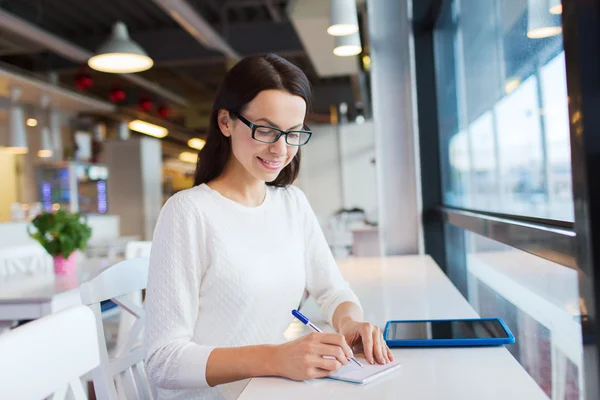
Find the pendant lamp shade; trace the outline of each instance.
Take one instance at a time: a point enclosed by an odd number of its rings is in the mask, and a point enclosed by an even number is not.
[[[117,128],[118,136],[120,140],[128,140],[130,137],[130,130],[128,126],[128,123],[124,121],[119,121]]]
[[[345,36],[335,36],[335,47],[333,53],[338,56],[352,56],[360,54],[362,50],[360,38],[359,34],[360,33],[356,32],[352,34]]]
[[[528,29],[527,36],[531,39],[536,39],[554,36],[560,34],[562,30],[560,15],[550,14],[550,0],[528,0]]]
[[[50,136],[50,131],[48,127],[44,126],[41,131],[41,144],[40,149],[37,154],[41,158],[48,158],[53,156],[53,150],[51,141]]]
[[[56,110],[51,110],[49,114],[49,127],[53,152],[53,154],[57,160],[62,160],[62,148],[61,125],[61,118],[60,113]]]
[[[349,35],[358,31],[359,29],[357,11],[356,0],[330,0],[330,23],[327,32],[333,36],[342,36]]]
[[[130,73],[143,71],[152,67],[153,61],[139,45],[130,39],[126,25],[119,21],[113,27],[113,31],[111,36],[97,51],[95,56],[91,57],[88,61],[88,65],[93,69],[104,72],[113,73]]]
[[[48,109],[50,102],[49,96],[44,94],[40,98],[40,106],[41,114],[39,117],[42,126],[40,132],[41,137],[40,144],[40,148],[37,153],[38,157],[43,158],[47,158],[52,157],[54,153],[52,143],[48,126],[49,119],[48,114]]]
[[[24,111],[21,106],[13,104],[9,112],[9,140],[7,150],[15,154],[26,154],[28,151],[27,139],[26,135]]]
[[[550,10],[549,10],[551,14],[562,14],[562,5],[561,0],[550,0]]]
[[[8,119],[8,143],[6,149],[15,154],[26,154],[28,151],[25,123],[25,118],[22,106],[17,103],[22,93],[20,88],[16,87],[11,87],[10,92],[11,107],[10,107]]]

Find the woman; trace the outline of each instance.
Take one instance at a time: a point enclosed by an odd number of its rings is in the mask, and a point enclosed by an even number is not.
[[[194,187],[176,194],[163,206],[154,234],[146,300],[146,366],[150,380],[162,399],[237,398],[247,381],[242,380],[257,376],[279,376],[297,380],[326,377],[347,363],[354,345],[362,344],[368,362],[386,363],[393,359],[377,327],[363,320],[359,301],[341,275],[307,199],[299,189],[291,186],[299,171],[301,146],[307,143],[311,134],[304,123],[311,97],[309,81],[300,69],[276,55],[245,57],[229,71],[216,97],[211,113],[207,143],[199,154]],[[315,298],[323,313],[339,334],[315,333],[286,343],[283,334],[293,318],[291,312],[300,302],[305,290]]]

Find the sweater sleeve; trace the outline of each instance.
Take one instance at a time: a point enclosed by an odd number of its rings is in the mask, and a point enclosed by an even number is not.
[[[192,389],[208,387],[206,380],[206,363],[213,348],[191,341],[199,310],[199,291],[203,268],[200,253],[203,233],[201,217],[187,196],[175,195],[168,200],[161,211],[154,232],[145,302],[146,316],[145,335],[146,367],[150,382],[156,387],[166,389]]]
[[[362,308],[358,298],[342,275],[330,249],[316,216],[303,192],[298,188],[293,188],[298,192],[300,211],[304,216],[305,234],[306,286],[310,295],[314,297],[328,323],[333,325],[333,316],[336,309],[342,302],[352,302]]]

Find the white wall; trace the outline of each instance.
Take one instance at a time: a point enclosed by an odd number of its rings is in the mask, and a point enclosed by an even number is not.
[[[337,127],[330,125],[312,126],[313,134],[308,144],[301,149],[302,153],[301,167],[298,180],[294,183],[304,191],[315,213],[321,222],[325,221],[331,214],[343,206],[340,173],[340,161],[338,147]]]
[[[373,220],[377,219],[377,194],[375,165],[371,162],[375,156],[373,125],[370,121],[363,124],[331,125],[311,126],[314,132],[309,144],[302,148],[302,158],[300,174],[296,185],[305,192],[315,212],[323,225],[333,213],[341,208],[358,207],[365,209],[369,218]]]
[[[137,236],[142,240],[151,240],[156,221],[162,205],[162,152],[160,140],[147,137],[136,137],[124,141],[116,140],[105,142],[105,148],[103,154],[104,160],[109,169],[108,190],[108,213],[120,216],[120,232],[122,236]]]
[[[343,197],[346,208],[360,207],[365,210],[370,220],[377,220],[377,178],[376,173],[374,132],[372,122],[367,122],[363,124],[350,124],[341,126],[340,139],[342,166]]]

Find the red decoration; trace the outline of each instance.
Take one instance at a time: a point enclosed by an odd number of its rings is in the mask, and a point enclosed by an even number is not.
[[[141,98],[138,104],[140,109],[145,112],[149,112],[153,107],[153,104],[151,100],[147,98]]]
[[[76,88],[82,91],[86,90],[93,85],[93,80],[89,75],[84,72],[77,74],[75,81]]]
[[[170,109],[166,106],[164,105],[162,105],[158,107],[157,111],[158,115],[162,117],[162,118],[166,118],[168,117],[170,113]]]
[[[126,99],[126,95],[125,91],[119,88],[113,88],[109,93],[109,98],[112,102],[117,104],[121,103]]]

